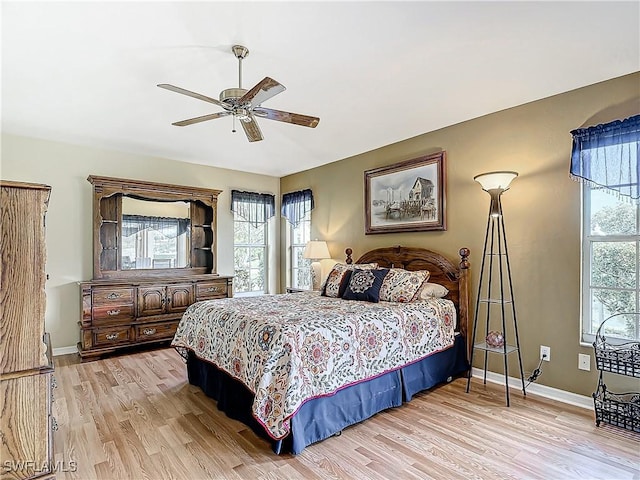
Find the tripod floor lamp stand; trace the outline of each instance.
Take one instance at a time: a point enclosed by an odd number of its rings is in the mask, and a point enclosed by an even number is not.
[[[506,406],[510,405],[508,374],[508,358],[510,354],[517,353],[523,394],[526,395],[525,383],[519,339],[511,272],[501,202],[501,194],[508,189],[511,182],[519,174],[509,171],[500,171],[481,174],[474,178],[491,197],[491,201],[487,223],[472,334],[473,346],[470,356],[470,362],[472,367],[475,351],[482,352],[484,356],[484,369],[483,382],[486,384],[489,353],[503,356],[506,396]],[[470,368],[465,392],[469,393],[472,373]],[[483,325],[478,325],[481,315],[483,319]],[[475,340],[480,335],[481,341]]]

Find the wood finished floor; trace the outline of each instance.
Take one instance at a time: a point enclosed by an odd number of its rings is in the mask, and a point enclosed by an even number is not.
[[[57,479],[189,479],[497,479],[640,479],[640,435],[609,426],[595,427],[591,411],[529,395],[526,399],[513,390],[510,409],[504,406],[504,392],[502,387],[474,382],[470,395],[465,393],[466,380],[461,379],[417,396],[409,404],[383,412],[364,422],[347,429],[340,435],[308,447],[298,456],[273,454],[268,444],[239,422],[230,419],[217,409],[215,402],[187,382],[185,365],[174,349],[163,349],[80,364],[74,355],[56,357],[54,414],[60,429],[54,433],[54,460],[60,465],[78,464],[75,472],[58,471]]]

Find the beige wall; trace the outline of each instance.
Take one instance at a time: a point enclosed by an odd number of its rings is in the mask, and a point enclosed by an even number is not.
[[[78,319],[80,314],[78,281],[92,279],[92,185],[86,180],[89,174],[195,186],[222,190],[218,205],[218,273],[233,275],[233,217],[230,211],[230,190],[235,189],[274,193],[279,200],[280,195],[278,178],[179,162],[160,158],[141,156],[3,134],[1,150],[0,179],[42,183],[52,186],[52,190],[47,217],[47,272],[49,276],[46,287],[47,301],[46,328],[50,332],[54,348],[73,346],[79,339]],[[273,247],[269,260],[272,266],[270,280],[272,290],[277,289],[279,278],[279,261],[277,248]],[[272,221],[275,245],[279,245],[279,216]]]
[[[354,248],[354,258],[373,248],[398,244],[431,248],[455,259],[460,246],[471,248],[473,298],[475,296],[489,204],[489,197],[472,178],[479,173],[496,170],[515,170],[520,174],[502,200],[512,271],[524,368],[530,372],[537,366],[540,344],[551,347],[551,362],[545,363],[538,383],[583,395],[591,395],[597,380],[592,358],[592,372],[577,370],[578,353],[592,354],[592,348],[579,343],[580,317],[580,184],[570,180],[568,174],[571,140],[570,130],[637,114],[640,97],[640,74],[636,73],[465,122],[311,170],[285,177],[281,181],[281,192],[310,188],[314,191],[315,209],[312,214],[312,237],[327,240],[332,257],[341,258],[345,247]],[[364,235],[364,211],[363,172],[445,149],[447,156],[447,232],[434,232]],[[516,356],[510,355],[510,375],[518,376]],[[490,370],[502,372],[501,357],[490,362]],[[349,134],[358,135],[356,128]]]
[[[2,134],[1,179],[44,183],[53,186],[47,221],[47,328],[51,333],[54,347],[72,346],[78,341],[79,297],[77,282],[92,277],[91,186],[85,179],[91,174],[223,189],[218,209],[218,273],[233,274],[232,243],[232,217],[229,206],[231,188],[274,193],[279,204],[280,193],[312,187],[317,205],[312,215],[313,238],[327,239],[332,256],[340,260],[346,247],[354,248],[354,258],[372,248],[391,245],[426,246],[454,258],[462,245],[472,249],[473,286],[475,291],[489,198],[472,179],[477,173],[506,168],[521,173],[503,198],[525,370],[536,368],[540,344],[551,346],[552,361],[543,365],[543,374],[538,383],[589,396],[597,379],[595,372],[577,370],[577,353],[592,353],[591,347],[579,345],[580,297],[580,185],[567,178],[572,129],[637,114],[640,110],[640,74],[631,75],[462,123],[282,179],[155,158]],[[363,171],[441,150],[447,151],[447,232],[364,235]],[[279,241],[285,222],[275,217],[274,248],[270,258],[271,270],[270,285],[284,287],[285,243]],[[500,363],[493,361],[490,369],[500,372]]]

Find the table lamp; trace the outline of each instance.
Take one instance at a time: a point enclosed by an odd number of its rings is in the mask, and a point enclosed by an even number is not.
[[[326,241],[312,240],[306,244],[303,254],[303,258],[311,259],[312,261],[310,270],[311,272],[311,282],[313,290],[319,290],[320,288],[321,266],[319,260],[331,258]]]

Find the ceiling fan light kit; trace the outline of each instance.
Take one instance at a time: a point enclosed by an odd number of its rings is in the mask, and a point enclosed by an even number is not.
[[[318,125],[320,118],[261,107],[263,102],[284,91],[285,87],[278,82],[269,77],[265,78],[249,90],[242,88],[242,61],[250,53],[246,47],[239,45],[234,45],[231,50],[239,62],[238,73],[238,88],[230,88],[220,91],[219,100],[169,84],[157,84],[158,87],[195,98],[222,107],[224,111],[175,122],[171,125],[180,126],[185,126],[226,116],[232,115],[234,119],[239,119],[249,141],[253,142],[262,140],[263,136],[256,121],[256,116],[286,123],[314,128]],[[235,128],[231,131],[235,132]]]

